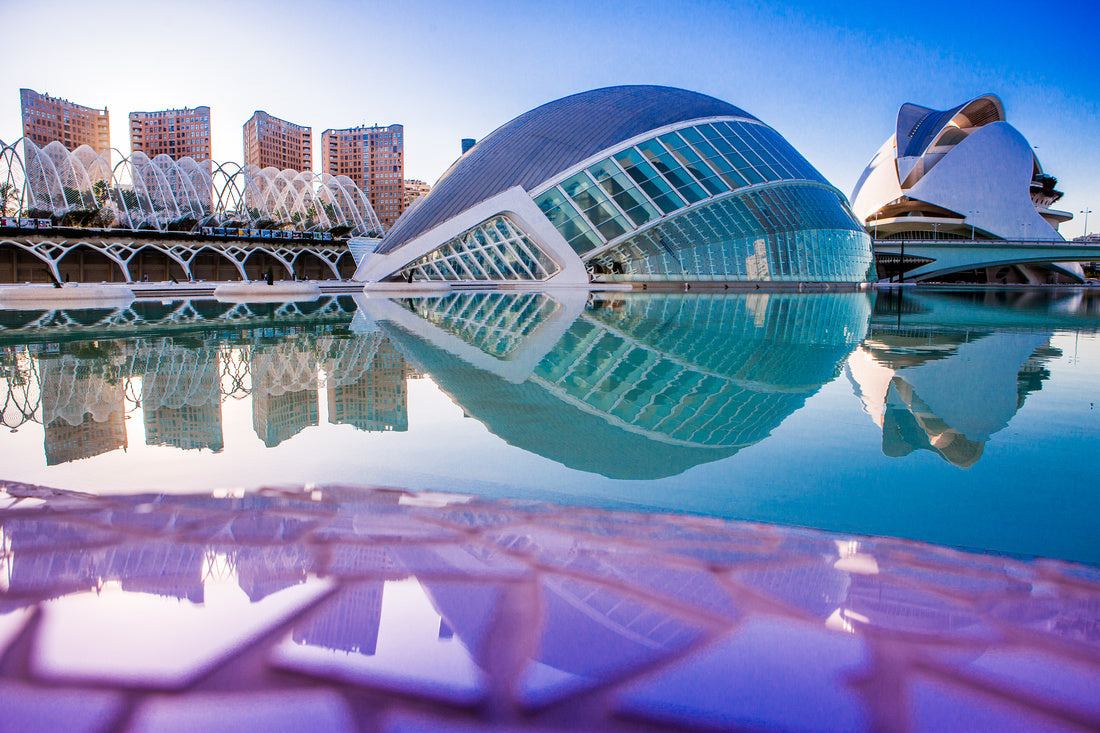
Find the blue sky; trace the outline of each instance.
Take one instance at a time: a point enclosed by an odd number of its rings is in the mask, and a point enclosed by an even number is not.
[[[377,123],[406,125],[406,175],[434,182],[458,154],[461,137],[479,138],[523,111],[568,94],[614,84],[664,84],[700,91],[736,104],[776,128],[839,188],[849,194],[863,167],[892,130],[899,106],[910,101],[942,110],[989,91],[1003,98],[1009,121],[1029,139],[1046,171],[1059,178],[1064,210],[1100,209],[1100,65],[1095,41],[1100,30],[1100,3],[1096,0],[1033,2],[799,2],[777,3],[695,0],[643,2],[555,1],[546,3],[407,0],[400,2],[316,2],[201,0],[187,3],[112,1],[97,4],[64,0],[0,1],[0,25],[7,29],[0,99],[0,138],[10,142],[21,134],[18,89],[23,86],[111,111],[112,144],[128,152],[127,113],[203,104],[211,106],[213,154],[217,160],[242,160],[241,127],[256,108],[314,129],[315,140],[325,128]],[[1069,238],[1082,233],[1081,215],[1061,229]],[[1089,219],[1090,231],[1100,230],[1099,210]]]

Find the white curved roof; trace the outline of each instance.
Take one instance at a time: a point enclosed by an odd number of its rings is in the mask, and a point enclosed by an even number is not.
[[[950,109],[939,111],[913,104],[904,104],[899,111],[895,132],[876,153],[857,182],[851,197],[853,213],[866,224],[877,219],[878,212],[904,198],[954,213],[962,225],[1005,239],[1062,239],[1038,212],[1029,192],[1034,174],[1042,170],[1028,141],[1006,121],[1003,104],[996,95],[986,94]]]

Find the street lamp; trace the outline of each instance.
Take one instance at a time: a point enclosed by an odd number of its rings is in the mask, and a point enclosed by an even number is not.
[[[1088,229],[1087,224],[1088,218],[1088,214],[1093,212],[1091,211],[1093,210],[1087,209],[1079,211],[1079,213],[1083,213],[1085,215],[1083,231],[1083,236],[1088,237]]]
[[[981,212],[977,210],[969,210],[968,213],[968,218],[970,219],[971,227],[971,240],[975,240],[975,227],[973,219],[974,215],[980,214]]]

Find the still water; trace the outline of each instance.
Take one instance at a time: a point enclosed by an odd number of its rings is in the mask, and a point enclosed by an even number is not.
[[[1100,493],[1096,470],[1100,433],[1100,294],[1069,290],[1052,293],[1024,291],[788,294],[458,294],[414,298],[342,297],[295,304],[232,304],[207,301],[140,303],[118,310],[0,312],[0,391],[5,429],[0,435],[0,478],[95,493],[184,492],[286,485],[343,483],[538,499],[601,507],[673,511],[910,538],[974,549],[1100,563]]]

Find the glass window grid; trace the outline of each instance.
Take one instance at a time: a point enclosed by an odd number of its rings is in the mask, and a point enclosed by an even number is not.
[[[616,163],[620,165],[624,171],[650,199],[665,216],[687,206],[686,202],[675,192],[673,188],[644,157],[642,153],[635,148],[628,148],[612,156]]]
[[[669,184],[673,186],[683,199],[687,201],[689,205],[696,203],[708,197],[704,189],[697,184],[693,178],[675,159],[656,138],[639,143],[635,148],[643,155],[653,168],[659,172]]]
[[[538,196],[535,202],[571,247],[578,255],[582,255],[602,245],[603,241],[593,230],[591,226],[560,187],[556,186]]]
[[[686,170],[707,190],[711,197],[726,192],[731,189],[720,178],[718,172],[714,169],[676,132],[672,132],[658,138],[682,166]]]
[[[605,243],[633,229],[623,214],[611,200],[599,185],[588,175],[587,171],[581,171],[560,185],[562,191],[569,196],[591,225],[598,231]]]
[[[747,135],[743,130],[739,130],[742,126],[735,126],[724,122],[715,124],[728,142],[736,148],[739,154],[747,160],[766,181],[772,181],[779,180],[779,176],[765,160],[759,147],[751,136]]]
[[[615,244],[613,249],[595,258],[606,267],[616,260],[624,268],[624,275],[610,277],[625,280],[682,280],[685,265],[695,280],[749,279],[744,260],[757,254],[756,241],[763,238],[766,261],[763,274],[767,280],[806,281],[849,281],[862,279],[867,271],[869,259],[864,233],[828,203],[837,194],[817,187],[793,186],[785,190],[765,189],[720,202],[721,212],[712,207],[689,212],[681,218],[692,220],[681,227],[658,225],[657,229],[680,242],[690,242],[722,228],[722,237],[703,250],[687,246],[672,256],[658,243],[653,229]],[[760,228],[759,216],[767,216],[774,211],[780,212],[769,228],[773,231],[762,238],[753,231]],[[720,227],[719,219],[726,221],[727,226]],[[739,230],[742,236],[732,238]]]
[[[588,173],[599,184],[636,228],[661,217],[656,208],[642,192],[635,187],[625,173],[610,159],[606,159],[588,168]]]
[[[450,240],[432,252],[403,268],[399,275],[407,278],[411,272],[414,278],[430,280],[545,280],[561,269],[504,216],[497,216]]]
[[[743,187],[790,178],[817,181],[823,180],[776,132],[764,126],[745,123],[714,122],[701,124],[669,132],[621,151],[540,194],[536,202],[574,250],[582,256],[655,220],[691,205],[682,195],[693,199],[704,193],[704,200]],[[783,206],[778,217],[751,216],[754,220],[768,222],[768,234],[775,234],[775,226],[788,227],[794,220]],[[767,200],[767,205],[776,205],[776,200]]]
[[[794,177],[795,172],[789,169],[784,161],[782,161],[772,140],[764,134],[764,128],[756,125],[738,125],[736,129],[741,138],[749,144],[755,143],[754,149],[767,165],[781,178],[787,178]]]
[[[703,124],[696,127],[706,139],[725,159],[737,172],[740,176],[746,179],[750,186],[765,182],[763,178],[726,138],[711,124]]]

